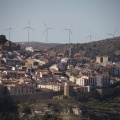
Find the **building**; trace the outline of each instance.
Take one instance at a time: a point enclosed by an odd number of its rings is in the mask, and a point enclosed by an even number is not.
[[[18,78],[25,77],[25,73],[27,72],[23,71],[11,70],[7,70],[3,72],[6,72],[6,75],[8,79],[11,78]]]
[[[77,92],[82,93],[90,92],[90,86],[80,86],[76,88],[77,90]]]
[[[70,84],[65,83],[64,88],[64,96],[73,96],[73,85],[68,85]]]
[[[37,86],[37,88],[39,88],[43,89],[44,88],[55,91],[59,91],[63,90],[63,86],[55,83],[39,83]]]
[[[4,90],[5,92],[4,87],[1,83],[0,85],[0,94],[4,94]]]
[[[90,77],[86,76],[81,76],[83,77],[76,78],[76,84],[80,86],[96,86],[96,77],[94,76],[88,76]]]
[[[33,59],[27,59],[25,63],[25,66],[28,68],[26,69],[37,68],[39,64],[39,63]]]
[[[15,95],[24,94],[28,94],[35,93],[35,86],[31,84],[16,84],[18,85],[12,84],[3,85],[6,87],[6,93],[9,95]]]
[[[100,75],[96,75],[96,86],[99,87],[109,87],[110,85],[110,79],[109,75],[105,74],[98,74]]]
[[[97,56],[96,59],[96,63],[101,63],[101,56]]]
[[[102,57],[103,61],[104,62],[108,62],[108,56],[104,56]]]
[[[102,56],[102,57],[100,56],[96,56],[96,63],[99,63],[104,62],[102,63],[108,62],[108,56]]]

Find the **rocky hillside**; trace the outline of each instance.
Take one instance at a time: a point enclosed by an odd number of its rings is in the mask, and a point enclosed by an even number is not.
[[[73,44],[69,44],[71,45],[66,44],[62,44],[54,47],[54,48],[49,49],[52,50],[53,50],[57,52],[61,52],[67,54],[68,54],[68,53],[70,50],[71,47],[71,56],[72,56],[77,53],[79,53],[87,57],[91,57],[91,58],[95,59],[95,56],[99,56],[100,54],[100,56],[107,55],[112,59],[110,60],[120,60],[120,37],[117,37],[113,38],[103,40],[95,41],[94,41],[90,43],[86,43],[80,44],[81,43]]]

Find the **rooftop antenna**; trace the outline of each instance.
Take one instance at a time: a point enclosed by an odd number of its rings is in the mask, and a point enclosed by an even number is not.
[[[112,35],[114,39],[115,35],[116,31],[117,33],[117,29],[116,29],[113,34],[109,34],[109,33],[106,35]]]
[[[70,38],[71,33],[73,35],[72,31],[71,30],[71,29],[73,25],[72,23],[70,27],[71,28],[64,29],[62,30],[67,30],[68,31],[69,41],[69,47],[70,45],[69,52],[69,59],[71,55],[71,50],[70,41],[71,43]]]
[[[34,31],[34,30],[30,25],[30,21],[29,19],[28,25],[29,26],[22,29],[28,29],[28,43],[29,41],[29,31],[30,29]]]
[[[9,25],[9,28],[8,29],[4,29],[9,31],[9,40],[10,42],[11,32],[11,31],[15,32],[10,26],[12,25]]]
[[[43,31],[43,35],[46,31],[46,45],[48,41],[48,33],[49,29],[53,29],[55,28],[51,28],[47,27],[46,23],[44,21],[44,24],[46,28],[44,32]]]

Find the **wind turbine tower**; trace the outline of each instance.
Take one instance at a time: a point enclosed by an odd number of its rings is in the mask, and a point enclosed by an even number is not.
[[[69,27],[71,28],[64,29],[62,30],[67,30],[68,31],[69,43],[70,48],[69,49],[69,58],[71,54],[71,50],[70,41],[71,43],[70,39],[70,35],[73,35],[71,29],[73,25],[73,24]]]
[[[30,25],[30,21],[29,19],[28,25],[29,26],[24,28],[24,29],[28,29],[28,43],[29,41],[29,33],[30,29],[34,31],[34,30]]]
[[[9,40],[10,42],[11,32],[12,31],[16,32],[10,27],[8,29],[4,29],[9,31]]]
[[[43,35],[46,31],[46,45],[48,41],[48,32],[50,29],[54,29],[55,28],[51,28],[47,27],[46,23],[44,21],[44,24],[46,28],[44,32],[43,31]]]
[[[90,44],[91,42],[91,38],[95,36],[92,36],[90,30],[90,28],[89,31],[89,37],[88,35],[86,39],[89,38],[90,40]]]
[[[70,35],[72,34],[73,36],[71,29],[72,25],[73,27],[73,24],[70,26],[71,27],[63,30],[67,30],[68,31],[69,39],[69,45],[71,41],[70,40]]]

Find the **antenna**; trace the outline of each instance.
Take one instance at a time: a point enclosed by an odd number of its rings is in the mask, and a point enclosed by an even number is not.
[[[51,28],[47,27],[46,23],[44,21],[44,24],[46,28],[44,32],[43,31],[43,35],[46,31],[46,45],[48,41],[48,33],[49,29],[53,29],[55,28]]]
[[[114,39],[115,35],[116,31],[117,33],[117,29],[116,29],[113,34],[109,34],[109,33],[106,35],[112,35]]]
[[[30,21],[29,19],[28,25],[29,26],[22,29],[28,29],[28,43],[29,41],[29,31],[30,29],[34,31],[35,31],[30,25]]]
[[[10,42],[11,32],[11,31],[15,32],[9,25],[9,28],[4,30],[8,30],[9,32],[9,40]]]

